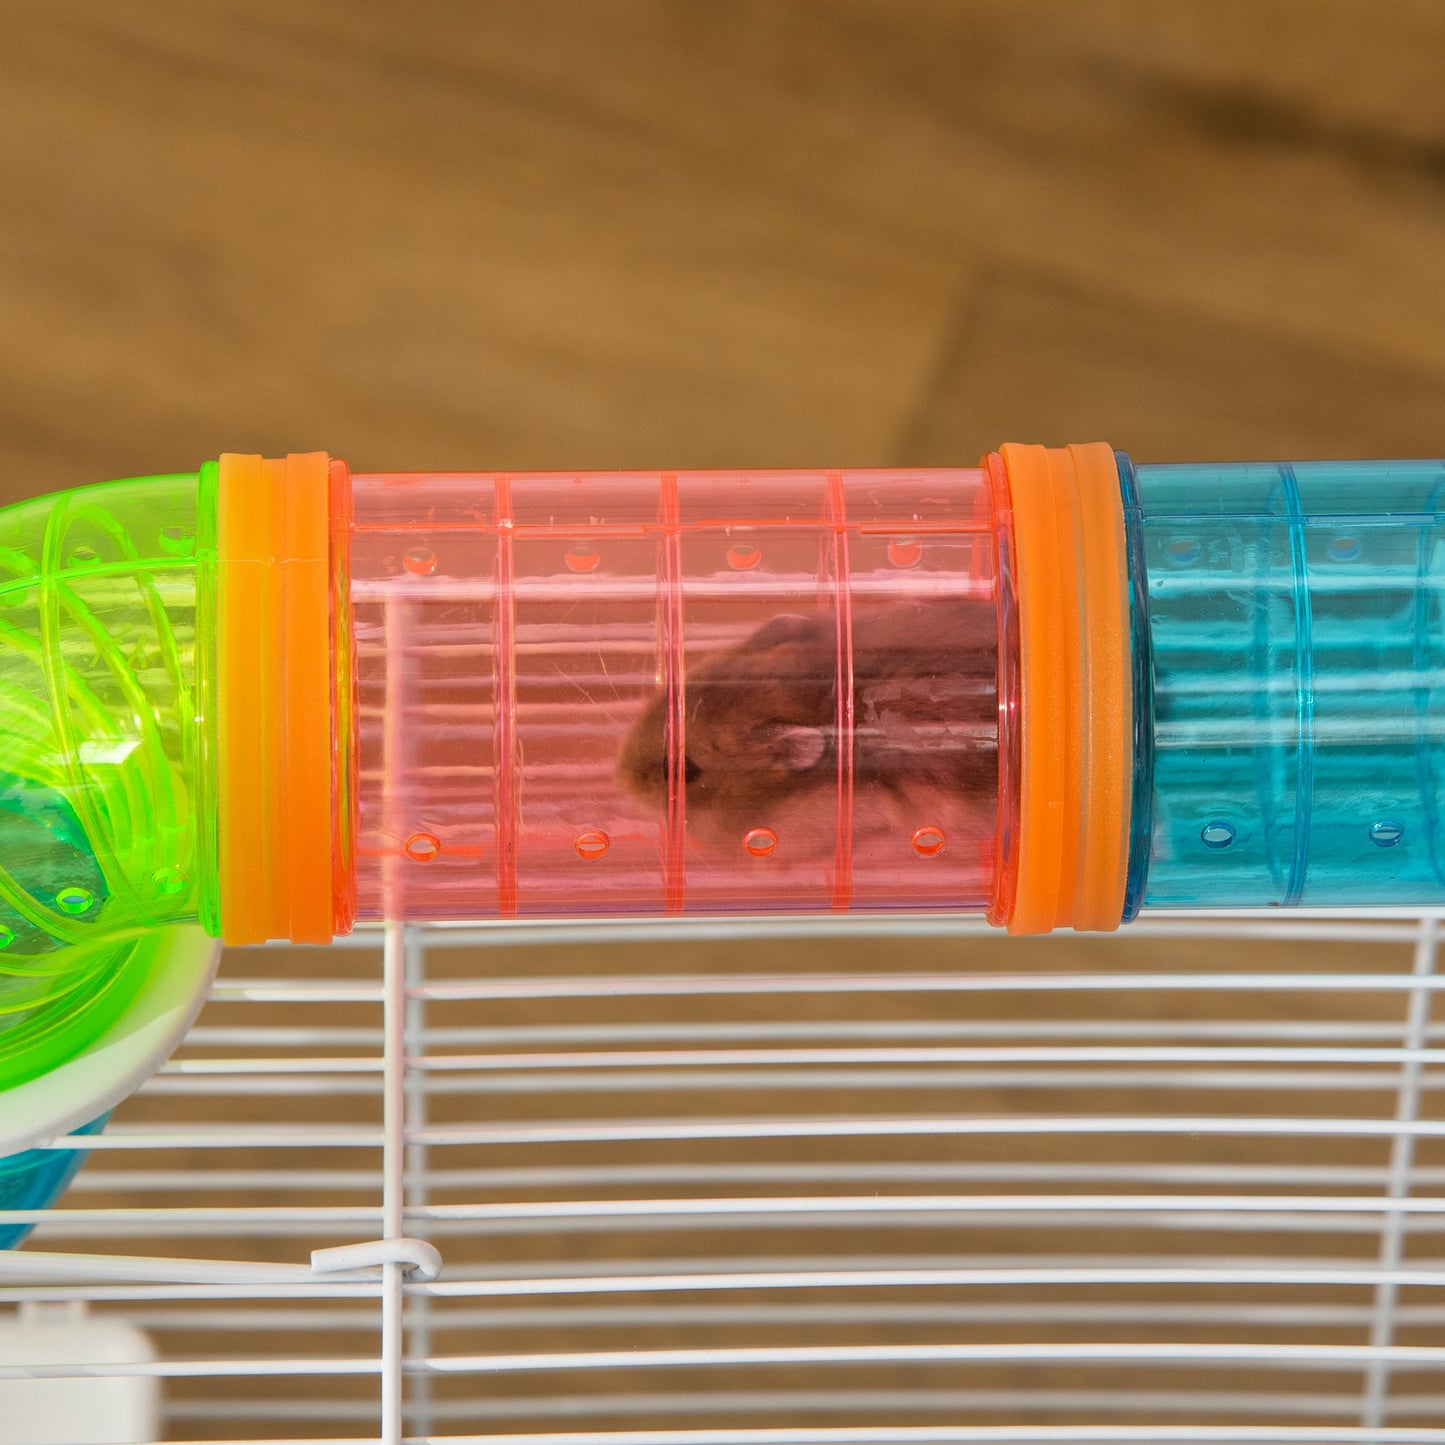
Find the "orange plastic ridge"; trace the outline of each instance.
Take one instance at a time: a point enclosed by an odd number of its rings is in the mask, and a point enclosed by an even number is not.
[[[356,675],[350,597],[350,549],[353,517],[350,475],[346,462],[332,457],[329,464],[329,495],[332,685],[331,709],[332,735],[333,850],[332,855],[332,924],[335,935],[350,933],[357,913],[357,885],[354,854],[358,789],[354,681]]]
[[[1012,499],[1020,646],[1020,790],[1017,847],[1002,867],[1013,870],[1013,902],[1005,922],[1013,934],[1037,934],[1059,927],[1111,931],[1121,922],[1127,877],[1132,788],[1132,677],[1129,662],[1128,582],[1122,502],[1113,450],[1103,443],[1055,449],[1010,444],[999,448]]]
[[[325,943],[333,937],[333,775],[329,557],[329,457],[317,452],[275,460],[232,454],[220,457],[218,481],[218,825],[221,934],[226,943],[254,943],[274,939]]]

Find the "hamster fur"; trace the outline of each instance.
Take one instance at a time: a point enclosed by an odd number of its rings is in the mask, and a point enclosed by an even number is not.
[[[982,597],[855,606],[852,633],[853,714],[852,754],[855,795],[918,796],[928,790],[945,790],[954,797],[989,798],[997,787],[997,633],[994,603]],[[764,809],[827,789],[836,793],[839,775],[838,628],[832,611],[772,617],[741,642],[688,665],[684,691],[684,788],[688,823],[730,829]],[[667,696],[659,691],[625,738],[616,768],[623,787],[652,811],[665,811],[668,796],[669,709]]]

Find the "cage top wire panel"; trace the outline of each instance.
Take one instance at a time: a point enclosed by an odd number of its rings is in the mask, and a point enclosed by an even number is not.
[[[201,1020],[176,1060],[119,1111],[61,1206],[44,1214],[26,1248],[0,1257],[0,1293],[33,1330],[121,1320],[149,1339],[124,1362],[0,1363],[0,1398],[45,1376],[81,1393],[118,1374],[158,1392],[162,1440],[739,1441],[1445,1441],[1445,1181],[1434,915],[1145,919],[1126,940],[998,941],[970,920],[791,925],[779,922],[389,928],[335,950],[232,952]]]

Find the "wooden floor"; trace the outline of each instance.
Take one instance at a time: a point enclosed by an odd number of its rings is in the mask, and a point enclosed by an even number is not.
[[[967,462],[999,440],[1108,440],[1144,459],[1438,452],[1445,359],[1445,9],[1433,0],[1093,0],[531,0],[397,5],[375,0],[8,0],[0,15],[0,485],[13,497],[112,475],[188,467],[223,450],[329,449],[366,468]]]

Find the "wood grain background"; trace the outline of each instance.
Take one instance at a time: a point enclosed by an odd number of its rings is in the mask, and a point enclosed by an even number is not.
[[[222,450],[329,449],[366,468],[969,462],[998,440],[1108,440],[1146,459],[1437,452],[1445,341],[1445,97],[1438,82],[1445,9],[1432,0],[740,0],[413,0],[9,0],[0,10],[0,476],[7,498],[130,472],[188,468]]]

